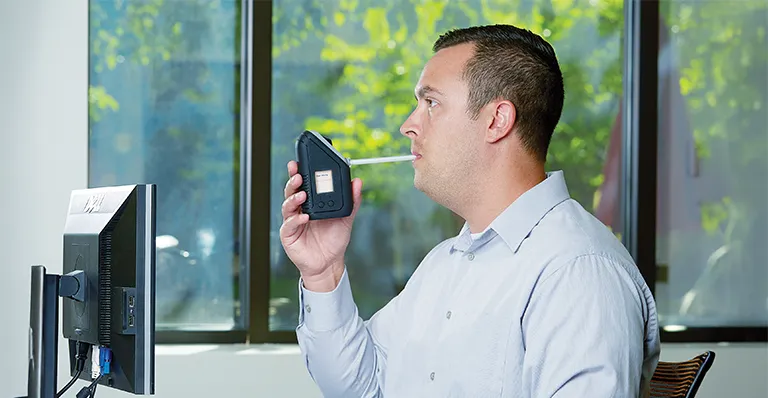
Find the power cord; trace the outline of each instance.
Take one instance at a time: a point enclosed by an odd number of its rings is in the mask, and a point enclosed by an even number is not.
[[[105,347],[99,347],[99,374],[88,386],[84,387],[77,393],[76,398],[94,398],[97,386],[102,377],[110,373],[112,354],[110,349]]]
[[[76,398],[91,398],[95,397],[96,388],[99,382],[103,375],[102,374],[92,381],[90,385],[81,389],[76,396]]]
[[[88,352],[90,349],[91,345],[83,342],[77,341],[76,344],[77,353],[76,356],[77,361],[76,365],[75,374],[71,380],[56,394],[56,398],[60,397],[75,383],[80,376],[84,368],[87,357]]]

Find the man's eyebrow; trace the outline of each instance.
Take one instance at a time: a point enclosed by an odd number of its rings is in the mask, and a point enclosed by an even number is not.
[[[425,97],[425,96],[430,93],[434,93],[445,96],[442,92],[432,86],[426,85],[418,88],[417,89],[415,95],[417,99]]]

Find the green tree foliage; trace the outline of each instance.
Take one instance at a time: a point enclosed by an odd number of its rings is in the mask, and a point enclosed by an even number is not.
[[[181,247],[193,251],[193,256],[201,256],[199,232],[211,231],[220,243],[206,256],[208,263],[199,258],[166,263],[158,260],[158,310],[160,322],[185,322],[228,321],[237,316],[239,260],[234,256],[236,244],[231,237],[239,235],[239,225],[233,221],[238,211],[240,148],[239,119],[239,74],[235,67],[239,58],[239,2],[203,0],[147,0],[135,1],[89,1],[90,60],[89,113],[91,135],[92,155],[90,182],[95,185],[149,182],[158,184],[158,235],[168,234],[178,239]],[[119,137],[127,137],[123,141],[136,157],[120,158],[121,150],[110,144]],[[129,170],[143,170],[141,176]]]
[[[399,126],[414,108],[413,87],[437,37],[448,29],[478,24],[512,23],[546,36],[554,45],[562,63],[567,95],[563,118],[553,140],[549,156],[551,168],[564,168],[570,171],[568,177],[573,195],[587,206],[591,206],[594,193],[602,181],[601,169],[610,128],[618,110],[618,99],[621,93],[621,62],[620,35],[623,27],[622,1],[602,1],[593,6],[587,2],[557,1],[419,1],[382,2],[350,1],[327,2],[322,6],[315,5],[298,30],[321,41],[319,56],[323,64],[334,65],[333,73],[307,89],[325,93],[331,105],[330,115],[313,115],[307,119],[305,126],[335,138],[334,143],[345,155],[354,158],[408,153],[409,141],[398,134]],[[410,189],[410,181],[386,170],[397,166],[380,165],[357,171],[368,187],[366,199],[385,204],[404,189]],[[276,58],[292,56],[291,52],[312,54],[306,62],[314,62],[314,53],[295,31],[289,30],[275,40],[281,44],[275,52]],[[278,9],[298,9],[282,3]]]
[[[279,227],[279,204],[285,179],[284,162],[293,157],[293,141],[303,128],[313,129],[331,137],[344,156],[358,158],[406,154],[411,143],[399,134],[399,126],[414,108],[413,87],[438,35],[452,28],[479,24],[512,23],[542,35],[554,45],[565,78],[566,100],[563,115],[550,145],[548,169],[565,169],[571,195],[590,210],[596,202],[611,128],[618,113],[622,87],[623,0],[392,0],[280,0],[273,7],[273,85],[272,158],[272,233]],[[682,60],[680,83],[691,120],[697,120],[694,133],[699,155],[707,158],[715,148],[726,148],[734,175],[750,175],[754,170],[766,170],[765,130],[766,84],[766,3],[760,2],[712,2],[661,2],[664,20],[687,43],[677,46]],[[217,74],[209,63],[201,62],[201,39],[216,35],[200,15],[215,14],[221,1],[91,1],[91,75],[108,73],[122,63],[156,70],[152,96],[159,109],[178,100],[219,105],[223,99],[205,85]],[[411,208],[425,199],[414,194],[408,167],[394,164],[356,167],[352,174],[365,180],[365,208],[361,213],[362,229],[354,239],[349,260],[359,277],[351,280],[363,315],[372,313],[398,290],[374,291],[381,269],[394,270],[396,284],[402,284],[423,254],[442,238],[455,234],[459,221],[447,210],[425,206],[418,212],[429,213],[427,226],[414,222]],[[173,156],[189,159],[204,154],[211,160],[202,169],[182,163],[168,167],[179,171],[176,177],[190,184],[187,199],[195,200],[212,174],[226,180],[239,171],[239,158],[205,151],[228,140],[236,153],[240,150],[237,132],[186,122],[167,127],[158,134],[157,145],[180,148]],[[736,178],[722,200],[703,206],[704,228],[754,248],[765,238],[765,196],[755,195],[749,178]],[[92,126],[108,122],[108,115],[121,112],[124,104],[118,101],[120,87],[89,86],[89,109]],[[279,243],[272,237],[272,297],[295,297],[295,270],[278,251]],[[238,94],[231,108],[235,116],[241,111]],[[239,34],[239,8],[231,26]],[[292,311],[284,320],[289,329],[296,315]],[[239,40],[235,46],[235,58],[239,57]],[[160,149],[157,156],[173,157]],[[239,70],[232,84],[239,85]]]
[[[698,156],[705,160],[711,158],[713,148],[727,148],[729,164],[732,173],[740,174],[766,169],[766,111],[768,95],[768,63],[766,33],[768,26],[768,3],[761,1],[742,1],[737,8],[726,2],[679,3],[663,2],[662,15],[671,32],[673,47],[679,54],[680,90],[686,101],[686,111],[692,123]],[[741,211],[764,209],[764,205],[752,202],[732,203],[732,199],[738,201],[757,199],[750,179],[734,179],[735,185],[724,194],[722,202],[708,206],[704,213],[704,230],[713,233],[725,226],[727,218],[736,214],[725,209],[733,206],[742,207]],[[745,196],[737,199],[726,195]]]
[[[768,57],[766,35],[768,27],[768,3],[760,0],[731,2],[712,1],[698,2],[678,1],[662,2],[661,14],[678,61],[680,91],[685,99],[685,118],[690,120],[698,158],[710,168],[701,176],[720,190],[704,189],[707,197],[700,205],[703,234],[697,235],[687,231],[673,231],[667,238],[683,251],[699,252],[701,247],[715,247],[704,254],[710,256],[706,264],[699,265],[701,272],[684,298],[673,297],[672,316],[679,310],[691,319],[698,317],[710,325],[719,326],[718,320],[738,318],[739,326],[747,319],[762,325],[766,324],[768,268],[765,257],[765,240],[768,235],[768,193],[764,176],[768,165],[768,120],[765,115],[768,104]],[[739,294],[731,294],[729,289],[739,289]]]
[[[567,94],[563,118],[550,148],[550,168],[566,168],[572,195],[588,206],[602,179],[601,170],[610,127],[618,109],[621,81],[620,35],[622,28],[621,0],[595,2],[549,1],[487,1],[404,0],[384,2],[368,0],[288,0],[275,3],[273,21],[273,56],[275,65],[307,65],[315,69],[307,80],[297,73],[282,77],[275,74],[275,87],[290,87],[290,93],[274,96],[273,111],[275,128],[273,132],[273,169],[282,170],[286,158],[292,158],[292,141],[303,128],[315,129],[334,138],[334,144],[348,157],[357,158],[406,154],[411,143],[399,134],[399,127],[414,107],[413,87],[438,35],[454,27],[492,23],[511,23],[526,27],[552,41],[561,60]],[[126,61],[135,67],[154,69],[153,96],[156,104],[170,104],[180,100],[212,103],[222,100],[203,88],[211,66],[188,61],[200,58],[200,39],[212,35],[200,14],[219,6],[219,2],[191,1],[182,3],[159,0],[128,2],[117,0],[108,3],[91,1],[91,44],[92,74],[107,73]],[[412,177],[402,165],[357,166],[353,174],[364,179],[366,208],[360,218],[371,220],[373,248],[366,245],[360,236],[350,255],[360,281],[376,280],[377,269],[394,269],[395,283],[401,285],[421,258],[438,240],[455,233],[460,222],[449,211],[432,206],[423,208],[432,215],[426,227],[412,221],[412,204],[402,198],[412,194]],[[183,122],[160,131],[156,142],[166,148],[182,148],[189,159],[204,153],[206,138],[214,133]],[[231,162],[226,161],[195,168],[179,164],[164,167],[178,171],[178,178],[191,184],[188,199],[197,198],[208,173],[217,172],[231,173]],[[108,113],[120,112],[119,87],[90,87],[92,124],[102,123]],[[275,297],[295,296],[295,271],[284,258],[274,270],[273,293]],[[355,289],[362,296],[370,292],[370,300],[362,299],[363,312],[370,313],[397,290],[373,293],[365,281]],[[284,179],[277,172],[272,183],[273,201],[279,203]],[[169,159],[181,157],[160,148],[157,155]],[[279,211],[273,211],[273,230],[279,225]],[[371,251],[377,254],[378,264],[370,265]],[[175,69],[165,66],[170,63],[180,64]]]
[[[331,137],[335,146],[347,157],[356,158],[398,155],[409,152],[410,141],[399,134],[399,127],[415,107],[414,86],[439,34],[453,28],[480,24],[509,23],[530,29],[552,42],[560,60],[566,87],[566,101],[561,121],[554,136],[548,156],[550,169],[565,169],[571,194],[589,209],[603,180],[602,169],[611,128],[618,113],[621,85],[623,10],[621,1],[577,1],[401,0],[385,2],[369,0],[343,0],[328,2],[291,0],[277,3],[273,54],[276,65],[311,65],[311,76],[295,71],[277,79],[273,87],[280,90],[274,104],[277,118],[295,118],[301,121],[295,128],[273,130],[273,155],[290,154],[290,144],[300,129],[309,128]],[[427,204],[413,193],[411,169],[395,164],[353,167],[353,175],[364,180],[364,204],[347,258],[353,289],[362,314],[371,314],[394,295],[424,255],[439,241],[456,233],[461,221],[447,210]],[[272,297],[295,297],[295,271],[286,258],[273,272]],[[298,103],[313,104],[315,100],[324,104],[312,110],[295,110]],[[273,186],[273,201],[279,201],[283,178]],[[389,279],[382,279],[381,269],[388,269],[395,286],[385,289]],[[414,221],[414,211],[429,215]],[[272,225],[279,225],[277,214]],[[280,161],[272,167],[284,167]]]

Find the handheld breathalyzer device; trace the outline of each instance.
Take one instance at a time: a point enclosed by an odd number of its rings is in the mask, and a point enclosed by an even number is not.
[[[351,160],[342,156],[332,144],[331,140],[314,131],[305,130],[296,141],[295,149],[298,165],[298,170],[302,177],[302,184],[301,189],[307,194],[307,198],[302,205],[302,211],[309,215],[310,220],[348,217],[353,209],[352,188],[350,166],[354,165],[404,161],[414,160],[417,156],[411,155]]]

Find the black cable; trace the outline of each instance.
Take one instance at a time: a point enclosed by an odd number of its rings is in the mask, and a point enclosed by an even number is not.
[[[95,392],[99,382],[103,375],[103,374],[100,375],[94,380],[88,388],[89,388],[90,392],[90,396],[91,398],[95,397]]]
[[[96,379],[94,379],[90,385],[82,388],[78,393],[75,398],[93,398],[95,395],[95,391],[98,384],[103,375],[99,375]]]
[[[56,397],[58,398],[62,396],[77,380],[81,374],[82,373],[82,369],[78,369],[75,374],[69,382],[57,393]]]
[[[76,346],[77,353],[75,358],[77,359],[76,368],[76,372],[72,379],[56,394],[56,398],[60,398],[77,380],[81,374],[84,368],[88,353],[90,349],[91,345],[83,342],[77,341]]]

